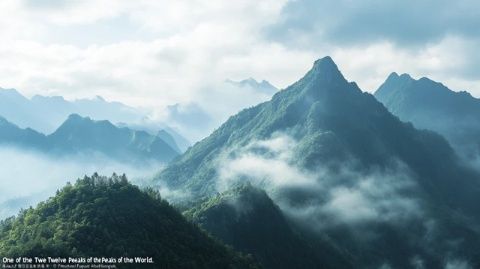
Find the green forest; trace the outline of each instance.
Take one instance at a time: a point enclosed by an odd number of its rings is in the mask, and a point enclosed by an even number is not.
[[[185,220],[183,216],[162,199],[157,191],[150,189],[142,190],[129,183],[125,175],[119,176],[105,177],[94,174],[93,176],[80,179],[74,184],[68,184],[53,197],[33,208],[25,209],[17,216],[2,221],[0,231],[0,257],[7,257],[153,257],[154,264],[139,266],[154,268],[258,268],[255,262],[250,258],[235,252],[210,237],[193,224]],[[125,268],[136,268],[140,265],[118,265]]]

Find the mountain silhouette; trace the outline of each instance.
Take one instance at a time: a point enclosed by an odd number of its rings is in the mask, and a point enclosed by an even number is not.
[[[354,268],[348,259],[347,255],[341,252],[338,248],[331,246],[329,242],[324,242],[320,240],[313,245],[304,239],[292,228],[279,209],[264,191],[249,185],[242,185],[218,195],[188,211],[185,215],[197,223],[204,229],[227,244],[245,253],[250,253],[267,268]]]
[[[10,218],[0,223],[0,257],[60,257],[64,258],[75,257],[151,257],[154,264],[114,264],[121,268],[259,268],[252,260],[232,251],[208,236],[194,225],[190,223],[155,192],[151,190],[142,191],[128,182],[125,176],[103,177],[96,175],[77,180],[74,185],[68,184],[53,197],[35,207],[24,210],[16,217]]]
[[[407,74],[399,75],[393,72],[375,93],[375,97],[387,107],[389,111],[404,121],[412,122],[418,128],[433,130],[445,136],[458,152],[460,154],[468,159],[474,158],[480,154],[480,116],[480,100],[472,96],[467,92],[454,92],[442,84],[426,78],[415,80]]]
[[[278,89],[267,81],[265,80],[260,81],[260,82],[252,78],[248,78],[240,81],[226,80],[226,84],[227,83],[234,86],[244,88],[251,88],[251,89],[268,95],[272,95],[278,91]]]
[[[142,112],[118,102],[109,102],[99,96],[91,99],[79,99],[72,101],[67,100],[60,96],[48,96],[36,95],[30,98],[25,97],[15,89],[4,89],[0,88],[0,115],[21,128],[32,128],[42,133],[49,134],[53,132],[70,114],[78,114],[88,116],[95,119],[106,119],[115,123],[119,122],[140,123],[145,116]]]
[[[478,252],[473,246],[480,244],[480,236],[476,228],[480,221],[479,203],[480,177],[476,172],[464,166],[446,140],[441,136],[431,131],[415,129],[412,124],[402,122],[371,95],[360,90],[356,83],[347,81],[331,58],[326,57],[316,61],[310,71],[301,79],[273,96],[271,100],[235,114],[208,137],[196,144],[169,165],[154,179],[160,183],[190,193],[190,204],[215,196],[229,180],[251,182],[265,189],[290,221],[309,238],[326,236],[353,256],[354,263],[360,268],[388,266],[395,268],[410,268],[414,262],[420,262],[428,268],[439,268],[445,266],[447,254],[452,257],[456,255],[478,265]],[[279,136],[287,136],[292,142],[284,152],[280,152]],[[435,239],[429,241],[431,228],[428,223],[435,223]],[[453,247],[446,242],[463,242]]]
[[[12,146],[30,150],[36,150],[44,153],[62,156],[80,154],[92,154],[99,153],[114,159],[127,162],[141,162],[149,160],[157,160],[163,162],[168,162],[179,154],[178,147],[172,147],[173,138],[167,143],[159,136],[154,136],[144,131],[137,131],[124,127],[120,128],[107,121],[95,121],[87,117],[82,117],[76,114],[72,114],[68,118],[56,131],[49,135],[45,135],[28,128],[22,129],[0,117],[0,144]],[[162,138],[170,138],[164,134]]]

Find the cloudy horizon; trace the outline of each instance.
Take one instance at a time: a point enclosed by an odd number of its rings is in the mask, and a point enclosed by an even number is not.
[[[443,83],[455,91],[466,90],[476,97],[480,96],[480,75],[475,51],[480,43],[480,32],[475,27],[480,15],[473,1],[422,3],[407,1],[400,4],[393,1],[354,3],[350,1],[278,1],[268,0],[259,2],[251,0],[230,2],[214,1],[149,1],[97,0],[77,1],[55,0],[41,1],[25,0],[19,1],[8,0],[0,2],[0,35],[3,41],[0,45],[0,88],[16,88],[27,96],[36,95],[62,95],[68,99],[85,98],[100,95],[111,101],[119,101],[131,106],[150,108],[161,118],[168,106],[196,104],[205,109],[216,108],[215,113],[228,115],[241,108],[264,100],[253,93],[245,93],[245,98],[227,98],[231,92],[220,84],[227,79],[239,80],[251,77],[261,81],[265,79],[280,89],[298,80],[317,59],[330,54],[348,80],[357,82],[362,90],[372,92],[393,72],[411,74],[414,78],[427,77]]]

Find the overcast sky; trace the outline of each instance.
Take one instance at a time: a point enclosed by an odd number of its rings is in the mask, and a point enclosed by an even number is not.
[[[103,0],[1,0],[0,7],[0,87],[17,89],[24,94],[64,95],[68,98],[101,96],[133,105],[153,108],[160,114],[167,105],[197,103],[204,107],[213,107],[221,103],[230,103],[236,108],[255,103],[255,98],[228,98],[229,90],[222,90],[219,83],[227,79],[242,79],[250,77],[267,80],[280,88],[286,87],[302,76],[316,59],[330,54],[348,79],[356,82],[365,91],[374,91],[391,72],[409,73],[416,78],[427,76],[443,83],[455,90],[468,90],[475,96],[480,96],[480,6],[477,1],[411,1],[367,0],[363,1],[315,0],[294,1],[274,0],[199,1]],[[219,113],[233,113],[220,110]]]

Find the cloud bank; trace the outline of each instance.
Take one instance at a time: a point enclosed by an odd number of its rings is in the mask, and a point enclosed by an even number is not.
[[[308,70],[315,59],[328,55],[332,55],[347,77],[358,82],[363,90],[374,91],[390,72],[409,73],[415,77],[428,76],[454,89],[470,91],[480,97],[479,57],[476,51],[480,44],[478,3],[468,0],[453,2],[444,1],[408,2],[384,1],[380,2],[324,1],[299,0],[295,1],[199,1],[95,0],[77,1],[57,0],[41,1],[21,0],[6,0],[0,3],[0,38],[4,41],[0,45],[0,87],[18,89],[25,94],[63,95],[70,99],[99,95],[134,106],[149,107],[157,118],[168,117],[168,107],[177,104],[184,106],[195,104],[215,115],[227,116],[263,100],[261,96],[248,91],[234,94],[221,83],[226,79],[240,80],[250,77],[265,79],[282,88],[292,83]],[[218,125],[218,118],[211,125]]]
[[[61,188],[68,182],[73,182],[78,178],[98,172],[99,174],[110,175],[113,173],[121,174],[125,173],[132,182],[141,184],[145,179],[150,177],[162,167],[158,164],[152,163],[141,167],[137,166],[133,166],[113,161],[106,158],[91,156],[78,156],[66,158],[53,158],[42,154],[11,148],[0,147],[0,172],[0,219],[17,214],[21,208],[27,208],[54,195],[56,190]]]
[[[354,225],[368,223],[401,223],[422,217],[423,211],[416,196],[418,190],[416,185],[412,179],[413,175],[405,166],[398,162],[392,163],[392,167],[386,170],[375,170],[367,172],[355,171],[352,167],[346,164],[337,171],[333,171],[325,167],[319,167],[314,171],[307,171],[297,166],[293,158],[297,142],[292,138],[284,134],[276,134],[271,139],[255,141],[242,148],[230,149],[224,153],[218,162],[219,179],[217,185],[219,191],[227,190],[230,186],[247,181],[255,185],[266,189],[275,201],[286,214],[293,218],[309,224],[316,229],[322,229],[339,225]]]

